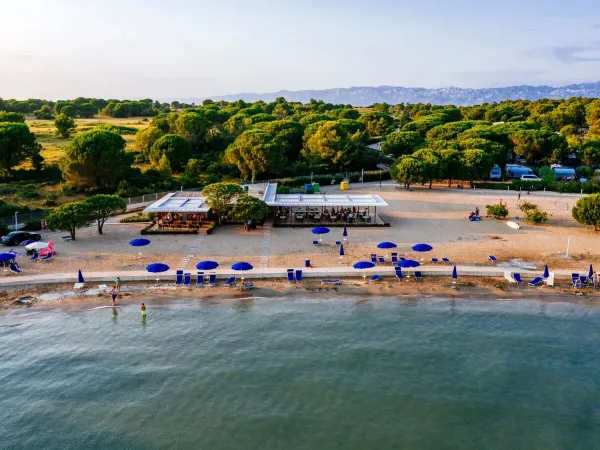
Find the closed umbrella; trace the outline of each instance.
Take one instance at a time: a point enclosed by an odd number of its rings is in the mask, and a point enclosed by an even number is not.
[[[588,278],[591,280],[594,274],[593,267],[591,263],[590,265],[588,274]]]
[[[423,243],[421,243],[414,245],[412,248],[413,251],[418,252],[428,252],[432,250],[433,248],[431,245]],[[420,259],[423,260],[423,258]]]
[[[457,275],[457,271],[456,264],[453,268],[452,276],[453,282],[451,283],[456,284]]]
[[[369,261],[359,261],[353,265],[353,268],[359,270],[363,270],[363,278],[366,278],[366,274],[364,271],[364,269],[372,268],[376,265],[375,264]]]
[[[550,275],[549,274],[549,270],[548,265],[545,265],[544,271],[543,273],[543,277],[544,279],[548,279]]]
[[[243,272],[242,273],[242,278],[241,276],[242,283],[244,279],[243,274],[244,271],[252,270],[254,268],[253,267],[250,263],[246,262],[238,262],[232,265],[232,270],[239,271]]]
[[[78,274],[78,283],[83,283],[85,282],[83,277],[81,269],[79,269]]]
[[[377,246],[377,248],[384,249],[386,250],[386,258],[388,254],[387,249],[394,248],[398,247],[397,246],[395,243],[391,242],[380,242]]]
[[[212,270],[216,269],[219,265],[217,262],[208,260],[206,261],[202,261],[197,264],[196,267],[199,270]]]
[[[348,227],[344,226],[343,234],[342,235],[344,239],[342,240],[346,241],[348,240],[347,237],[348,235],[347,228]]]
[[[169,266],[163,263],[152,263],[146,267],[146,270],[151,273],[160,273],[165,272],[169,270]],[[157,285],[159,281],[159,280],[158,276],[156,279]]]
[[[149,245],[152,242],[148,239],[142,238],[136,238],[129,242],[129,245],[140,248],[139,249],[139,250],[138,256],[141,257],[142,256],[141,247]]]
[[[311,230],[312,233],[316,235],[319,235],[319,241],[322,242],[322,238],[321,236],[330,232],[329,228],[325,227],[316,227]]]
[[[342,243],[340,246],[339,256],[340,254],[340,260],[343,260],[344,254],[345,256],[344,247]]]

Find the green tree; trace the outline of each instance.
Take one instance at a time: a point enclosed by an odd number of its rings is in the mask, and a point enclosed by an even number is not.
[[[36,142],[36,138],[34,134],[30,132],[28,126],[22,123],[4,122],[0,122],[0,167],[4,175],[8,175],[11,171],[13,167],[18,165],[28,158],[34,159],[39,158],[41,146]]]
[[[460,174],[462,169],[462,152],[453,148],[449,148],[445,149],[437,150],[437,155],[440,161],[441,171],[441,178],[445,178],[448,179],[448,187],[450,187],[453,180],[457,178]]]
[[[596,99],[588,104],[586,107],[586,122],[590,127],[600,123],[600,99]]]
[[[478,138],[472,138],[468,139],[464,139],[459,142],[462,149],[479,149],[485,151],[489,155],[490,155],[494,163],[500,165],[504,165],[507,161],[509,157],[509,151],[506,146],[490,140]]]
[[[309,114],[304,116],[300,118],[299,122],[302,126],[307,127],[312,124],[324,121],[330,121],[335,120],[334,118],[326,114],[314,113],[313,114]]]
[[[25,116],[22,114],[15,112],[0,111],[0,122],[21,123],[25,123]]]
[[[207,186],[202,190],[202,194],[206,199],[207,204],[219,215],[222,215],[230,206],[233,199],[240,195],[245,193],[244,189],[239,184],[228,182],[221,182],[217,183],[214,183]]]
[[[126,143],[120,135],[103,129],[92,129],[75,136],[65,150],[66,156],[61,165],[62,175],[66,182],[71,186],[83,188],[114,188],[122,178],[126,171],[130,169],[132,161],[132,155],[124,150]]]
[[[581,198],[577,201],[572,210],[572,217],[579,223],[585,225],[593,225],[596,232],[600,229],[600,194],[592,194]]]
[[[596,166],[600,165],[600,138],[595,140],[589,140],[584,143],[582,147],[582,160],[587,164],[591,166]]]
[[[50,120],[54,118],[53,110],[51,109],[49,105],[44,105],[39,109],[34,111],[33,114],[37,119],[44,120]]]
[[[50,230],[57,230],[69,232],[72,240],[76,240],[76,229],[86,227],[93,223],[93,219],[90,215],[88,205],[82,202],[72,202],[63,204],[51,211],[51,212],[46,218],[47,225]]]
[[[339,119],[349,119],[356,120],[360,117],[360,113],[358,110],[351,108],[345,108],[341,110],[338,116]]]
[[[92,220],[96,221],[99,234],[103,234],[103,227],[107,219],[116,212],[126,209],[126,204],[123,199],[116,195],[97,194],[87,198],[85,202],[87,206],[89,215]]]
[[[485,151],[476,149],[470,149],[464,151],[462,154],[462,162],[463,172],[469,181],[471,186],[472,186],[474,179],[483,179],[488,175],[493,165],[492,158]]]
[[[548,129],[540,130],[523,130],[517,131],[511,134],[511,138],[513,142],[515,154],[527,160],[528,163],[536,163],[541,161],[548,162],[555,160],[561,160],[566,156],[567,144],[566,140],[563,136],[559,135]]]
[[[150,126],[137,132],[135,138],[135,146],[138,151],[144,155],[149,158],[150,150],[156,141],[165,134],[162,130],[155,126]]]
[[[77,112],[76,108],[72,105],[71,104],[67,104],[60,110],[60,114],[64,115],[68,117],[72,118],[76,117],[77,113]]]
[[[168,158],[166,154],[163,153],[156,165],[156,169],[160,175],[163,179],[168,179],[172,177],[172,168]]]
[[[410,185],[421,179],[423,170],[422,162],[410,155],[404,155],[395,160],[390,169],[390,174],[396,181],[403,184],[406,189],[410,189]]]
[[[229,214],[229,215],[234,221],[241,222],[249,220],[262,221],[268,215],[269,207],[263,200],[257,198],[246,194],[243,194],[238,196],[234,205]]]
[[[247,130],[239,136],[236,139],[227,149],[225,153],[225,161],[238,167],[245,179],[250,179],[254,180],[258,175],[275,172],[279,168],[284,167],[284,147],[280,141],[269,134],[259,130]]]
[[[181,136],[189,142],[192,146],[196,146],[205,139],[206,134],[209,124],[204,115],[198,112],[188,111],[183,111],[177,115],[174,125],[174,129],[175,133]]]
[[[366,129],[368,133],[372,136],[381,136],[386,133],[393,129],[394,122],[392,116],[386,113],[382,112],[376,112],[374,111],[369,113],[363,114],[358,120],[365,124]]]
[[[69,138],[70,134],[76,127],[75,121],[72,117],[68,116],[62,113],[55,118],[54,124],[56,128],[59,135],[63,138]]]
[[[434,152],[430,149],[422,149],[413,153],[412,156],[417,159],[421,162],[421,167],[422,179],[423,183],[429,182],[429,189],[432,189],[432,184],[435,179],[439,178],[441,171],[441,164],[440,160]]]
[[[413,131],[403,131],[399,132],[395,132],[384,135],[381,144],[382,153],[387,154],[391,154],[395,156],[400,156],[404,154],[409,154],[420,148],[424,145],[425,140],[420,133]]]
[[[284,151],[285,155],[288,159],[295,160],[297,159],[302,149],[303,137],[304,128],[298,122],[290,120],[277,120],[279,121],[268,122],[264,122],[254,125],[254,128],[268,133],[275,138],[279,140],[284,147]]]
[[[185,139],[177,135],[170,134],[160,137],[153,145],[149,154],[149,158],[152,164],[157,166],[163,155],[166,156],[170,164],[171,168],[177,172],[183,170],[191,155],[189,145]]]
[[[359,157],[359,153],[363,147],[363,133],[359,130],[352,132],[351,127],[352,125],[343,121],[332,121],[326,122],[319,126],[316,132],[305,142],[305,146],[302,152],[303,156],[312,164],[322,164],[329,165],[338,170],[343,170],[351,165]]]
[[[85,118],[91,118],[95,116],[98,112],[98,108],[92,104],[90,103],[82,103],[84,104],[80,104],[77,108],[77,112],[80,117]]]
[[[197,181],[202,171],[202,164],[200,160],[196,159],[189,159],[184,173],[184,178],[190,182]]]
[[[458,135],[476,126],[482,126],[491,125],[491,122],[479,121],[459,121],[457,122],[450,122],[433,128],[427,132],[427,140],[433,140],[440,139],[447,140],[456,139]]]

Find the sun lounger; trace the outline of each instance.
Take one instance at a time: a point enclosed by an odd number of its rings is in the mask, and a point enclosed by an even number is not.
[[[73,240],[72,239],[70,235],[65,235],[67,236],[61,236],[61,240],[64,242],[68,242]]]
[[[513,276],[510,272],[504,272],[504,278],[512,284],[513,283],[517,283],[517,282]]]
[[[381,264],[385,264],[385,258],[383,257],[379,257],[377,258],[379,263]]]
[[[313,246],[314,245],[318,246],[319,245],[319,241],[318,240],[314,240],[313,242]]]
[[[190,286],[191,284],[191,273],[188,272],[184,274],[184,278],[183,285],[186,286]]]
[[[431,262],[434,264],[440,263],[439,262],[438,258],[431,258]]]
[[[39,259],[39,253],[36,251],[35,250],[31,258],[29,258],[30,261],[35,262]]]
[[[203,287],[204,283],[204,272],[197,272],[197,277],[196,286],[201,287]]]
[[[10,264],[9,267],[10,272],[18,275],[18,274],[22,273],[22,269],[21,271],[14,262]]]
[[[302,283],[302,277],[303,273],[301,269],[297,269],[299,270],[296,270],[296,280],[298,283]]]
[[[209,275],[209,279],[208,284],[210,287],[216,287],[216,274],[214,273],[210,273]]]
[[[420,271],[415,271],[414,274],[415,279],[418,281],[422,281],[422,272]]]
[[[99,292],[107,292],[108,290],[108,286],[105,284],[102,284],[98,285],[98,288]]]
[[[586,276],[581,276],[579,277],[581,284],[587,284],[588,282],[588,277]]]
[[[391,261],[393,266],[397,265],[399,261],[398,262],[398,257],[397,253],[392,253],[391,256]]]
[[[245,290],[250,290],[254,288],[254,284],[253,281],[249,281],[241,285],[241,290],[247,289]]]
[[[377,264],[377,258],[376,254],[371,254],[370,257],[372,263]]]
[[[85,283],[75,283],[73,289],[76,290],[80,290],[84,288],[85,287]]]
[[[49,253],[45,256],[38,259],[41,261],[45,261],[50,260],[53,256],[53,254],[51,253]]]
[[[341,246],[342,242],[341,244],[341,241],[336,241],[336,246]]]
[[[321,280],[321,284],[330,285],[328,284],[335,285],[339,285],[341,284],[340,280],[334,279],[323,279],[325,280]]]
[[[373,275],[370,279],[369,281],[371,282],[375,282],[380,280],[381,278],[381,276],[379,275]]]
[[[234,276],[231,276],[224,284],[224,286],[231,287],[233,284],[234,286],[235,280],[236,280]]]
[[[512,276],[517,283],[520,284],[524,283],[524,282],[521,277],[520,273],[513,273]]]
[[[449,258],[445,257],[443,257],[442,260],[442,262],[446,264],[450,264],[451,262]]]
[[[542,283],[543,282],[543,278],[541,277],[537,277],[528,283],[530,287],[531,286],[536,286]]]
[[[497,263],[498,262],[497,258],[493,255],[489,255],[491,256],[488,256],[489,261],[493,264]]]
[[[404,280],[405,276],[404,275],[401,271],[402,270],[397,270],[395,273],[397,278],[400,280]]]
[[[176,277],[175,284],[177,285],[181,285],[183,282],[183,270],[179,269],[176,272]]]
[[[400,257],[399,259],[400,261],[404,261],[407,259],[404,257]]]
[[[288,282],[292,283],[296,281],[294,277],[294,269],[287,269],[287,278]]]

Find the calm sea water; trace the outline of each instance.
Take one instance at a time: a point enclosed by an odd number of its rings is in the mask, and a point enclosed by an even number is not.
[[[600,445],[600,309],[576,305],[536,302],[359,300],[338,298],[325,300],[254,299],[227,304],[206,305],[187,300],[174,300],[170,305],[150,307],[147,320],[142,322],[137,305],[122,307],[115,316],[112,309],[35,311],[31,310],[0,314],[0,449],[138,449],[155,448],[232,449],[599,449]]]

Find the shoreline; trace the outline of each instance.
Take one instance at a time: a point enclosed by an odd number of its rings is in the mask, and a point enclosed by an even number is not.
[[[335,297],[353,297],[361,301],[374,297],[404,300],[408,299],[423,300],[445,299],[510,301],[525,300],[577,303],[589,305],[600,305],[600,292],[591,287],[575,290],[570,284],[559,283],[553,287],[542,286],[534,287],[509,285],[506,281],[500,278],[480,277],[460,277],[455,286],[446,278],[430,277],[420,281],[411,280],[399,282],[388,278],[375,283],[366,283],[359,278],[344,278],[340,286],[322,286],[319,280],[305,279],[303,284],[294,284],[281,280],[258,280],[255,290],[241,291],[223,286],[211,287],[185,287],[170,285],[156,285],[138,282],[124,285],[117,301],[118,306],[138,304],[145,302],[147,306],[168,304],[174,299],[193,299],[201,303],[216,304],[263,298],[304,298],[311,297],[326,300]],[[70,284],[39,287],[15,288],[3,290],[0,295],[0,312],[25,308],[50,309],[95,306],[112,306],[111,297],[108,292],[99,292],[94,288],[75,293]]]

